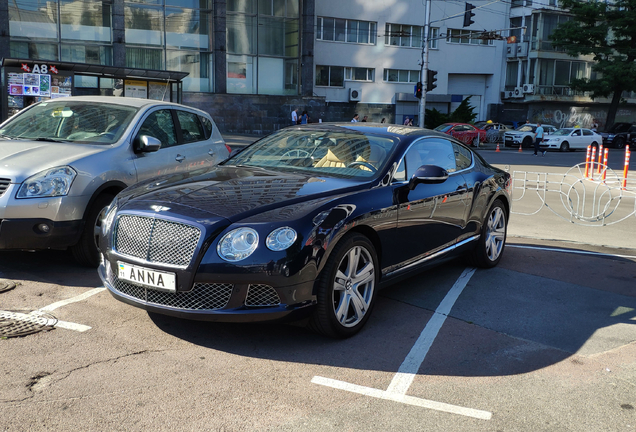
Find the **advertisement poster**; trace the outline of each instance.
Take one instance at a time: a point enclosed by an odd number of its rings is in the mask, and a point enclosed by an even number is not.
[[[148,89],[145,81],[125,80],[125,96],[130,97],[147,98],[147,93]]]
[[[56,98],[65,97],[71,96],[72,86],[72,77],[68,76],[63,76],[60,75],[51,77],[50,96],[52,99]]]
[[[50,87],[51,79],[50,75],[40,75],[39,91],[39,95],[41,96],[48,97],[50,96]]]
[[[24,79],[23,92],[24,96],[40,96],[40,75],[36,74],[23,74]]]

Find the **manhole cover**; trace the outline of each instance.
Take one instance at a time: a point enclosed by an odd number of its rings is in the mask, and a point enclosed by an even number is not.
[[[0,280],[0,293],[11,290],[12,289],[16,287],[16,283],[12,281],[6,280]]]
[[[58,320],[53,316],[49,314],[43,314],[35,315],[6,311],[0,311],[0,338],[18,337],[36,333],[40,331],[53,329]]]

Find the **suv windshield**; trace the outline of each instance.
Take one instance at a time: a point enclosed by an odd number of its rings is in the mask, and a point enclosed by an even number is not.
[[[32,139],[36,140],[102,144],[112,144],[119,139],[137,111],[136,108],[104,103],[71,101],[57,101],[53,102],[42,102],[15,116],[0,128],[0,135],[7,138],[20,139]]]
[[[610,128],[608,132],[613,133],[625,132],[628,131],[632,124],[628,123],[616,123]]]
[[[551,134],[554,136],[565,136],[569,135],[572,131],[572,129],[558,129]]]
[[[534,132],[535,128],[536,127],[529,125],[525,124],[515,129],[515,131],[522,132]]]

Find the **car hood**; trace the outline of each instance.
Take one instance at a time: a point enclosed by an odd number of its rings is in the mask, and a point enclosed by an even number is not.
[[[16,183],[20,183],[29,177],[48,168],[69,165],[82,158],[110,149],[111,145],[92,145],[23,140],[0,140],[0,176],[6,176]]]
[[[172,203],[191,210],[195,213],[203,212],[235,222],[257,214],[293,204],[315,202],[324,202],[324,198],[333,197],[368,189],[372,183],[329,177],[320,177],[297,172],[272,171],[260,168],[225,166],[219,166],[196,172],[179,175],[167,176],[144,182],[127,189],[119,195],[120,203],[119,208],[124,209],[129,206],[138,207],[140,200],[169,207]]]

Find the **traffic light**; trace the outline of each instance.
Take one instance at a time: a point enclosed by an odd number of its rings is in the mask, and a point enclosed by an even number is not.
[[[421,98],[422,96],[422,84],[421,82],[417,82],[415,90],[415,97],[417,98]]]
[[[465,5],[465,11],[463,23],[463,27],[468,27],[472,24],[475,22],[471,18],[475,15],[472,11],[475,7],[474,5],[467,3]]]
[[[437,86],[436,84],[438,71],[430,70],[431,69],[427,70],[427,86],[426,91],[429,92],[436,88]]]

